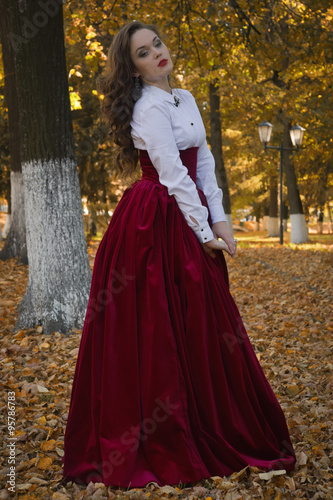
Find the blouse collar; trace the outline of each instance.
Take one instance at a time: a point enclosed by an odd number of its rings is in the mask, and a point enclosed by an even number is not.
[[[175,98],[176,94],[173,89],[171,94],[164,90],[158,87],[144,83],[143,84],[143,88],[150,93],[151,93],[162,100],[175,104]]]

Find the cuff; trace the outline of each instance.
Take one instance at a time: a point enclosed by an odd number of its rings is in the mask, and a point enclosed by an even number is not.
[[[211,240],[214,239],[214,236],[212,231],[208,223],[207,224],[206,226],[200,226],[197,228],[192,228],[200,242],[202,243],[206,243]]]

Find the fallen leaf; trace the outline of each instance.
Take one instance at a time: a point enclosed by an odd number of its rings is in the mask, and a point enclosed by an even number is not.
[[[300,392],[300,388],[296,385],[287,385],[286,388],[287,393],[292,396],[294,396]]]
[[[285,480],[285,483],[287,486],[291,491],[295,491],[296,488],[294,479],[292,478],[290,478]]]
[[[172,494],[178,496],[179,494],[177,490],[174,487],[167,485],[166,486],[160,487],[159,490],[162,494]]]
[[[42,349],[48,349],[50,346],[50,344],[46,342],[39,344],[39,348]]]
[[[272,470],[266,473],[259,473],[259,478],[264,480],[268,480],[272,479],[272,477],[286,474],[286,470]]]
[[[16,485],[16,489],[20,491],[25,491],[30,489],[32,485],[31,483],[24,483],[22,484],[18,484]]]
[[[53,461],[52,460],[50,457],[40,457],[40,459],[37,466],[37,469],[46,470],[51,466]]]
[[[35,421],[40,425],[45,426],[47,421],[46,420],[45,416],[43,416],[39,418]]]
[[[308,458],[307,457],[306,453],[305,453],[302,451],[301,451],[298,457],[298,464],[301,466],[308,464],[307,463]]]
[[[49,391],[46,387],[39,385],[37,385],[38,392],[43,393],[48,393]]]
[[[67,495],[61,492],[55,492],[54,494],[53,492],[52,499],[55,500],[67,500],[72,497],[69,496],[71,495]]]
[[[56,447],[56,442],[53,438],[52,440],[46,441],[41,443],[41,450],[43,451],[47,451],[54,450]]]
[[[43,485],[48,484],[48,481],[45,480],[37,477],[31,477],[30,479],[30,483],[33,484]]]

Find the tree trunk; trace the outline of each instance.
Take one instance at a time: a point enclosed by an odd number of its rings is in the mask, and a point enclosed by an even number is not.
[[[4,247],[0,253],[0,259],[5,260],[18,257],[21,263],[28,263],[27,256],[25,216],[22,171],[21,167],[20,148],[19,114],[16,85],[16,80],[13,48],[9,40],[10,28],[10,24],[9,13],[6,7],[7,0],[0,0],[0,32],[5,79],[4,80],[5,96],[8,112],[9,146],[11,157],[11,223]]]
[[[263,206],[264,215],[263,219],[262,230],[264,231],[268,230],[269,211],[269,204],[267,204],[267,200],[265,200],[265,202]]]
[[[286,203],[284,201],[283,203],[283,224],[284,232],[287,232],[288,228],[288,207]]]
[[[45,334],[57,331],[66,333],[75,327],[82,327],[87,303],[91,276],[84,233],[80,191],[74,149],[64,45],[62,2],[35,2],[31,0],[6,0],[7,8],[10,15],[10,40],[14,49],[21,138],[21,154],[25,202],[29,267],[29,280],[27,289],[19,308],[19,316],[15,329],[43,324]]]
[[[324,213],[324,210],[322,206],[319,210],[317,217],[317,234],[322,234],[323,232]]]
[[[7,212],[6,220],[5,223],[4,228],[2,233],[4,238],[6,238],[9,232],[11,224],[11,213],[9,212]]]
[[[278,206],[278,184],[276,175],[272,174],[270,178],[270,203],[269,208],[268,231],[268,237],[274,237],[279,236],[279,229]]]
[[[283,151],[283,163],[286,179],[290,211],[291,231],[290,242],[297,244],[308,242],[308,232],[307,228],[301,200],[299,193],[292,156],[289,151]],[[292,143],[290,137],[290,128],[291,126],[289,120],[281,113],[280,118],[283,124],[283,147],[288,148],[292,148]]]
[[[211,83],[209,88],[210,98],[210,110],[211,132],[211,150],[215,160],[215,171],[219,187],[223,190],[223,205],[227,220],[232,229],[232,224],[231,207],[227,176],[224,163],[222,144],[222,133],[220,109],[220,97],[217,84]]]
[[[333,228],[332,219],[331,211],[329,202],[327,202],[328,219],[328,232],[329,234],[333,232]]]

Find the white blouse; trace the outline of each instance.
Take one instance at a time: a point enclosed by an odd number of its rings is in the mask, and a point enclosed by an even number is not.
[[[196,185],[205,193],[213,223],[226,220],[222,202],[222,193],[217,184],[215,173],[215,162],[212,154],[207,145],[204,125],[194,98],[189,91],[181,89],[173,89],[171,94],[157,87],[145,84],[140,98],[135,105],[131,124],[133,141],[136,148],[147,151],[152,162],[158,173],[160,183],[167,187],[169,195],[174,196],[188,224],[202,243],[213,239],[213,233],[208,223],[208,210],[201,203],[195,184],[188,174],[188,170],[181,161],[178,151],[198,146],[197,176]],[[180,100],[177,107],[175,100],[175,95]]]

